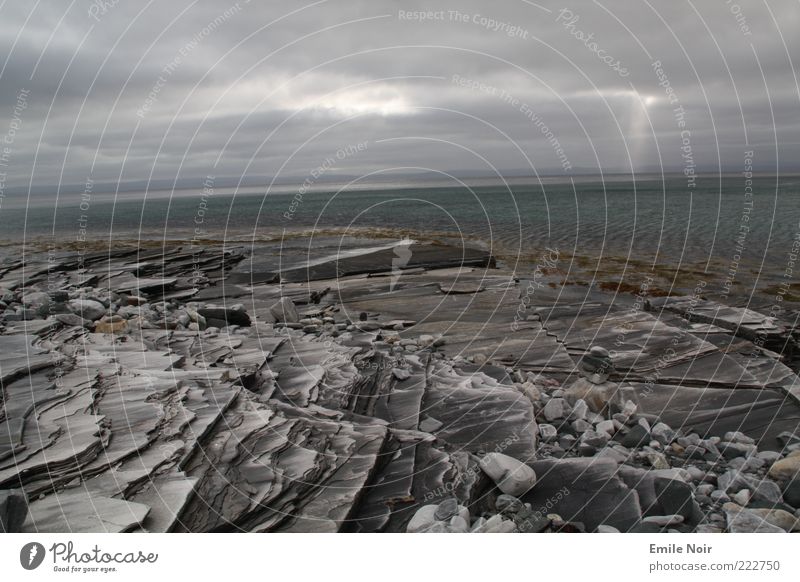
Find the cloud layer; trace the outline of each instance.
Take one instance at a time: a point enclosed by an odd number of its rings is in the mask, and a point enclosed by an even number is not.
[[[0,123],[6,187],[126,180],[201,180],[205,176],[302,178],[333,157],[328,175],[396,171],[518,171],[538,173],[681,171],[687,169],[687,141],[696,170],[742,171],[746,151],[753,150],[757,170],[800,170],[800,93],[796,72],[800,49],[800,9],[794,0],[759,2],[632,2],[624,0],[563,4],[509,0],[499,2],[385,1],[254,2],[78,0],[70,4],[54,1],[4,3],[0,12]],[[361,143],[368,145],[337,159],[338,150]]]

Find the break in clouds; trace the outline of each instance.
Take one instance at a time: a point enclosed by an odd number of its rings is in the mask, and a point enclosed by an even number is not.
[[[372,1],[264,2],[80,0],[72,3],[52,2],[6,2],[0,11],[0,166],[4,188],[77,184],[87,181],[200,180],[207,175],[257,181],[265,177],[302,180],[342,148],[369,143],[359,154],[340,160],[325,178],[385,171],[544,174],[671,171],[742,171],[744,152],[753,150],[753,168],[762,171],[798,171],[799,128],[796,62],[800,54],[800,7],[792,0],[735,3],[727,0],[660,2],[611,0],[600,2],[404,2]],[[686,160],[686,138],[692,146],[691,164]]]

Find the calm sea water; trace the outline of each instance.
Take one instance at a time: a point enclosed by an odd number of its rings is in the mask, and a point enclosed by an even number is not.
[[[557,248],[563,253],[647,264],[686,264],[723,273],[735,263],[739,278],[780,279],[785,270],[792,240],[800,233],[800,177],[755,177],[752,198],[746,198],[744,176],[699,178],[696,187],[688,191],[685,178],[602,182],[583,178],[580,182],[474,186],[398,185],[394,188],[304,192],[285,188],[265,194],[263,190],[201,192],[195,191],[131,193],[120,196],[93,194],[89,199],[78,194],[61,195],[57,204],[49,197],[7,198],[0,207],[0,239],[7,241],[33,240],[72,243],[83,240],[197,238],[247,242],[289,237],[297,247],[309,244],[320,254],[338,242],[350,246],[358,244],[358,236],[413,236],[444,239],[463,239],[486,246],[512,261],[519,255],[530,260],[545,246]]]

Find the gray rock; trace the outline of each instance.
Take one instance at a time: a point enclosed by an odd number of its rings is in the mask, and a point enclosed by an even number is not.
[[[786,533],[783,529],[769,523],[761,516],[741,507],[734,503],[726,503],[722,506],[726,517],[728,531],[732,533]]]
[[[642,445],[648,443],[650,439],[650,433],[642,426],[638,424],[633,426],[623,438],[622,441],[623,446],[630,448],[637,448]]]
[[[542,423],[538,425],[540,438],[545,442],[554,442],[558,435],[556,427],[550,424]]]
[[[666,446],[673,442],[677,435],[676,431],[672,430],[669,426],[662,422],[658,422],[652,427],[650,432],[653,439],[659,442],[661,445]]]
[[[292,300],[287,297],[282,297],[279,301],[270,307],[270,314],[274,317],[277,322],[290,323],[299,323],[299,316],[296,308]]]
[[[565,418],[569,413],[567,402],[562,398],[551,398],[544,407],[543,413],[548,422],[552,422],[554,420]]]
[[[726,432],[722,440],[734,443],[739,443],[752,445],[755,444],[755,440],[739,431]]]
[[[438,506],[434,514],[435,519],[442,521],[446,521],[458,514],[458,501],[454,498],[448,498],[441,502]]]
[[[755,445],[737,442],[720,442],[717,448],[722,455],[727,459],[731,459],[739,457],[746,457],[757,452]]]
[[[393,376],[399,381],[404,381],[411,377],[411,373],[409,370],[402,368],[393,368],[392,371]]]
[[[580,439],[582,443],[598,449],[600,449],[606,446],[610,440],[610,434],[603,432],[596,432],[592,430],[585,431]]]
[[[579,434],[584,433],[588,431],[592,431],[593,425],[587,421],[579,419],[575,421],[571,424],[572,429]]]
[[[589,408],[586,402],[582,399],[578,399],[574,404],[571,412],[569,418],[573,420],[586,420],[587,415],[589,412]]]
[[[85,319],[92,321],[98,320],[106,314],[107,308],[101,303],[97,301],[89,299],[76,299],[69,302],[68,306],[71,311]]]
[[[692,487],[688,484],[682,481],[676,479],[660,478],[655,478],[654,483],[658,503],[665,515],[681,515],[685,521],[691,521],[695,510],[695,502]]]
[[[598,432],[604,432],[612,436],[613,436],[616,430],[613,420],[603,420],[597,423],[594,429]]]
[[[417,511],[409,522],[405,530],[410,533],[419,533],[427,531],[437,522],[435,515],[439,505],[426,505],[417,510]]]
[[[614,526],[621,531],[627,531],[641,520],[641,509],[637,492],[629,489],[618,476],[618,465],[613,460],[590,458],[572,458],[568,459],[548,459],[531,462],[540,479],[535,488],[528,494],[522,497],[523,502],[530,503],[533,510],[542,514],[557,513],[569,522],[582,522],[588,531],[592,531],[602,524]]]
[[[650,516],[643,518],[642,523],[647,523],[656,525],[661,527],[665,527],[673,525],[681,525],[684,521],[684,516],[676,514],[672,515]]]
[[[513,458],[503,454],[492,452],[485,455],[480,461],[480,467],[492,480],[503,493],[514,496],[519,497],[534,487],[537,480],[535,471],[529,466]]]
[[[21,532],[28,513],[28,506],[26,498],[21,489],[2,489],[0,492],[0,533],[16,533]]]
[[[500,494],[495,501],[495,506],[498,511],[506,513],[516,513],[523,509],[524,505],[517,497],[505,494]]]
[[[729,501],[730,499],[729,495],[723,490],[718,489],[711,492],[709,496],[712,501],[716,503],[725,502]]]
[[[91,321],[73,313],[61,313],[55,315],[55,319],[61,323],[68,326],[84,327],[88,327],[92,323]]]

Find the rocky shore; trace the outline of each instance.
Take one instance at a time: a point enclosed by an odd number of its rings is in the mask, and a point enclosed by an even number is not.
[[[0,264],[0,527],[7,532],[179,531],[384,532],[800,532],[800,379],[788,364],[800,336],[795,316],[779,318],[693,296],[622,295],[597,288],[563,287],[541,270],[498,268],[487,251],[403,242],[307,263],[296,261],[270,273],[247,270],[247,249],[120,246],[98,253],[58,252],[28,254]]]

